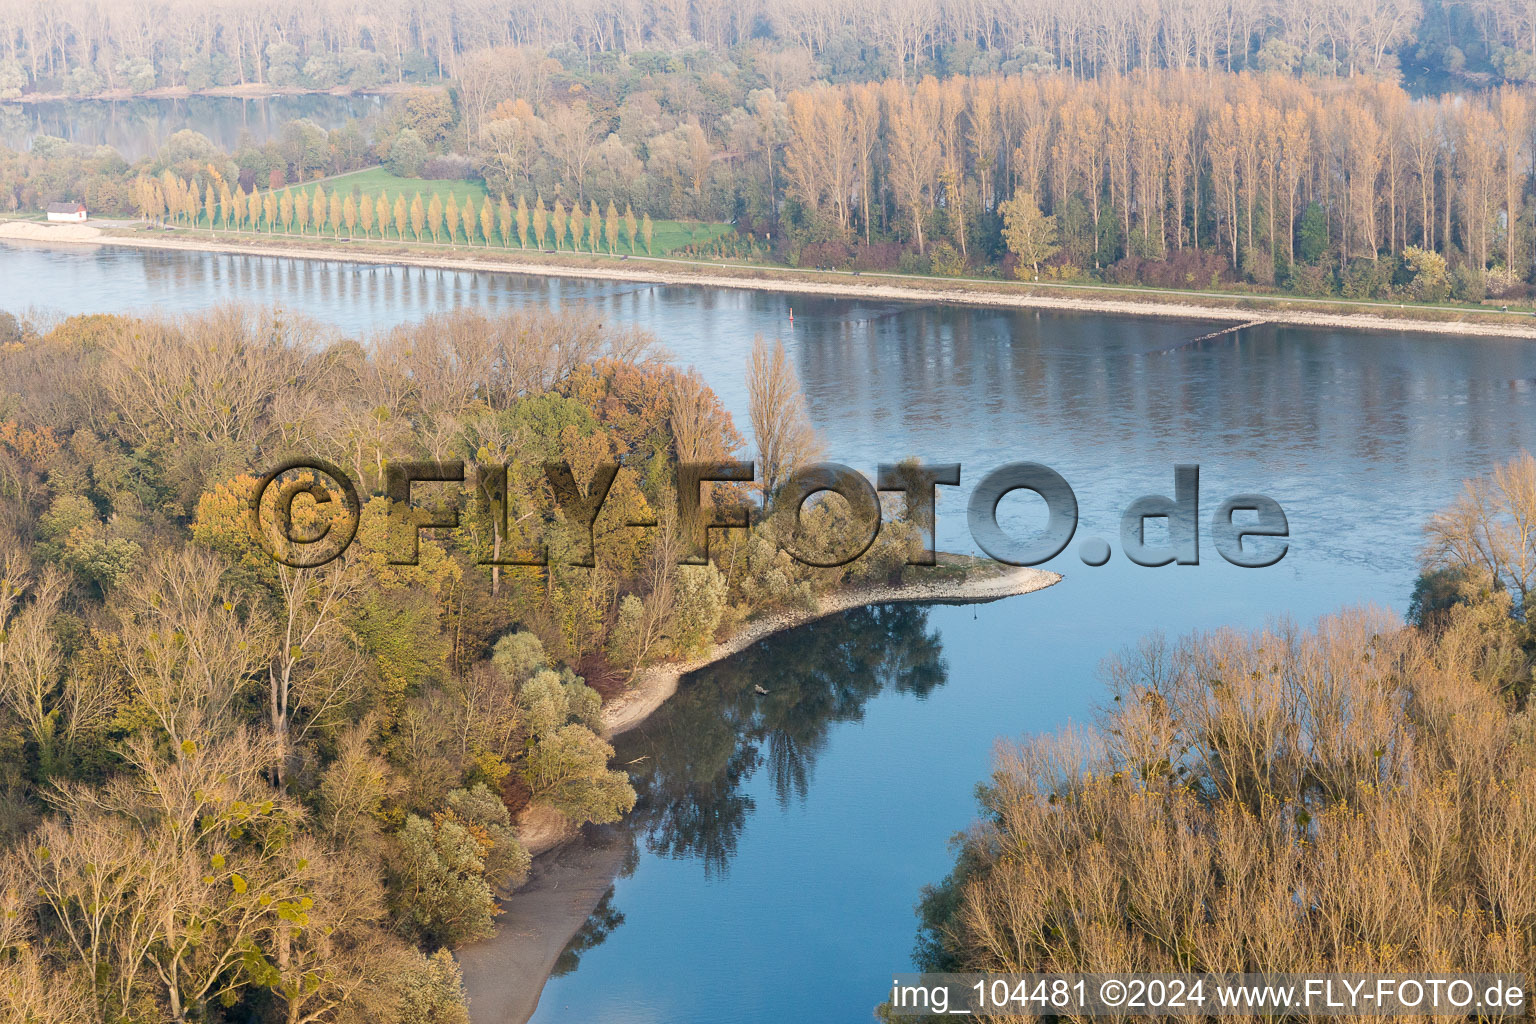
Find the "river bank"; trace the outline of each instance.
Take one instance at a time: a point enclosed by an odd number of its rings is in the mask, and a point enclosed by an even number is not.
[[[567,843],[576,834],[546,812],[533,808],[519,820],[519,837],[536,857],[528,881],[506,902],[496,936],[457,951],[474,1024],[523,1024],[536,1009],[542,989],[563,950],[593,912],[613,881],[627,846],[616,838],[610,843],[600,833],[593,842]],[[692,661],[655,666],[641,673],[626,695],[603,708],[604,733],[610,737],[637,727],[673,695],[686,675],[738,653],[771,635],[861,606],[895,603],[984,603],[1033,592],[1058,583],[1062,576],[1045,570],[1009,567],[981,560],[940,555],[940,569],[899,584],[856,587],[822,598],[815,608],[774,613],[750,620],[728,639]]]
[[[289,240],[263,234],[260,242],[228,237],[153,234],[142,230],[12,221],[0,223],[0,239],[69,245],[98,244],[157,250],[225,253],[260,257],[423,267],[442,270],[754,290],[858,299],[1214,321],[1237,321],[1365,331],[1411,331],[1451,335],[1536,339],[1536,318],[1529,312],[1284,296],[1221,294],[1069,283],[915,277],[891,273],[822,271],[641,256],[615,256],[442,246],[391,247],[368,241]]]

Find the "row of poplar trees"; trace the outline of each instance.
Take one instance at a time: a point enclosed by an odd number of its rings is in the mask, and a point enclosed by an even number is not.
[[[605,211],[593,200],[585,211],[576,200],[568,207],[557,197],[548,208],[540,196],[531,207],[521,194],[514,205],[504,194],[497,203],[486,195],[477,207],[473,194],[462,198],[433,191],[425,201],[418,191],[408,203],[402,192],[391,198],[384,190],[374,196],[337,189],[329,193],[318,183],[312,193],[302,189],[283,189],[261,193],[230,186],[214,166],[209,166],[202,181],[183,178],[168,170],[157,177],[145,176],[136,179],[133,201],[145,221],[222,230],[342,236],[387,239],[510,246],[618,252],[622,244],[632,253],[653,251],[654,225],[649,213],[638,217],[628,204],[622,212],[611,199]]]

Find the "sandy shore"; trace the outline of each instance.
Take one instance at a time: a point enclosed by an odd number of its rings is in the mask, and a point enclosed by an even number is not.
[[[0,222],[0,239],[72,244],[84,242],[99,242],[103,236],[102,229],[91,225],[79,223],[57,223],[15,220]]]
[[[763,267],[734,268],[675,259],[641,258],[572,264],[570,253],[547,261],[513,251],[487,249],[474,256],[424,254],[418,251],[391,252],[368,248],[368,242],[324,247],[250,242],[237,239],[166,237],[137,232],[103,232],[95,242],[146,249],[222,252],[269,257],[425,267],[459,271],[496,272],[579,279],[717,287],[884,300],[1217,321],[1236,321],[1375,331],[1398,331],[1536,339],[1536,317],[1514,314],[1441,307],[1393,306],[1288,296],[1238,295],[1227,297],[1145,289],[1125,298],[1112,297],[1098,286],[1051,283],[1028,286],[958,280],[952,284],[892,274],[855,275]],[[1370,306],[1375,312],[1339,312],[1337,307]]]
[[[675,693],[683,676],[734,654],[771,635],[829,615],[867,605],[924,602],[945,603],[986,602],[1027,593],[1049,586],[1062,579],[1058,574],[1038,569],[1004,567],[997,563],[979,563],[983,567],[962,578],[904,582],[900,585],[853,588],[824,598],[815,610],[783,612],[750,620],[727,641],[716,645],[706,654],[688,663],[655,666],[640,673],[629,691],[603,708],[605,732],[610,738],[636,727]]]
[[[456,951],[469,995],[472,1024],[524,1024],[537,1006],[542,989],[561,952],[592,913],[614,879],[627,847],[622,837],[566,843],[574,833],[547,811],[532,807],[519,822],[520,837],[536,857],[529,880],[505,904],[495,937]],[[850,589],[825,597],[816,608],[752,618],[729,639],[695,660],[657,666],[641,673],[625,696],[604,706],[604,732],[611,737],[637,726],[674,694],[685,675],[728,657],[776,633],[855,607],[892,603],[983,603],[1032,592],[1056,584],[1063,577],[1048,571],[966,559],[973,568],[970,573]],[[954,564],[962,560],[940,557]]]

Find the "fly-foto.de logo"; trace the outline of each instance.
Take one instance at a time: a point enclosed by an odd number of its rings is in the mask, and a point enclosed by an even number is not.
[[[780,532],[780,547],[802,564],[827,568],[849,565],[870,549],[887,518],[880,494],[901,494],[907,519],[935,533],[938,486],[960,487],[963,472],[960,463],[928,464],[910,461],[879,465],[875,482],[845,464],[822,462],[799,468],[766,497],[769,514],[786,517],[791,528]],[[340,556],[355,539],[363,511],[357,486],[347,473],[324,459],[306,457],[286,461],[265,473],[253,490],[249,508],[250,526],[262,545],[277,561],[294,568],[316,568]],[[1064,476],[1042,463],[1018,461],[989,470],[971,490],[967,503],[967,525],[974,543],[992,559],[1014,566],[1038,566],[1065,552],[1078,531],[1078,497]],[[416,564],[421,529],[458,529],[465,512],[455,501],[439,501],[430,508],[413,498],[413,484],[469,485],[497,537],[508,534],[508,465],[408,461],[385,465],[383,493],[393,525],[401,529],[399,549],[388,553],[391,564]],[[757,482],[756,464],[748,461],[683,462],[676,467],[675,527],[680,537],[678,564],[705,564],[713,532],[749,529],[764,512],[763,505],[744,499],[745,488]],[[1146,567],[1200,564],[1200,489],[1198,465],[1175,465],[1173,495],[1146,495],[1130,503],[1120,517],[1119,545],[1130,562]],[[1266,495],[1247,493],[1226,497],[1209,516],[1210,536],[1220,557],[1236,567],[1261,568],[1277,564],[1289,550],[1289,523],[1281,504]],[[563,558],[570,565],[593,566],[594,530],[622,467],[615,463],[598,464],[584,488],[568,462],[548,462],[538,468],[562,520],[579,540]],[[846,504],[834,552],[798,544],[800,518],[814,497],[835,494]],[[999,523],[998,508],[1005,497],[1017,491],[1032,492],[1044,501],[1048,515],[1044,529],[1026,536]],[[479,564],[494,566],[548,566],[551,556],[546,544],[528,551],[482,558]],[[1088,537],[1079,544],[1079,558],[1089,566],[1105,565],[1113,555],[1108,540]],[[909,565],[934,565],[936,557],[931,545],[909,557]],[[651,516],[622,523],[631,529],[660,529],[660,519]],[[1164,537],[1149,540],[1149,521],[1165,523]],[[706,501],[707,488],[727,489]]]

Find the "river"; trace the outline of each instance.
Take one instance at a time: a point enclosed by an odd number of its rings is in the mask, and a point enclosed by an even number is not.
[[[0,103],[0,144],[15,150],[29,150],[36,135],[46,135],[89,146],[107,145],[117,150],[130,163],[152,154],[175,132],[191,128],[209,137],[220,151],[233,152],[247,139],[258,145],[279,134],[286,123],[303,117],[328,131],[383,109],[387,98],[381,95],[298,94],[263,97],[227,97],[197,96],[169,99],[80,100],[27,103]]]
[[[818,622],[689,678],[675,700],[619,745],[643,798],[631,823],[598,839],[628,845],[611,893],[545,990],[534,1021],[672,1022],[863,1021],[911,956],[920,888],[949,870],[948,838],[970,821],[994,741],[1084,720],[1099,697],[1098,662],[1148,632],[1256,625],[1281,614],[1304,621],[1353,602],[1405,608],[1426,516],[1458,495],[1462,479],[1536,444],[1536,347],[1517,341],[1263,326],[1185,347],[1211,324],[819,298],[724,289],[578,281],[193,253],[0,246],[0,309],[189,312],[224,300],[273,305],[355,335],[456,306],[585,305],[656,332],[678,361],[696,366],[744,425],[746,356],[755,333],[785,339],[830,457],[865,471],[908,455],[964,464],[962,488],[940,490],[941,545],[969,551],[964,496],[985,471],[1016,458],[1045,462],[1069,479],[1082,509],[1078,540],[1048,566],[1067,578],[1046,591],[985,606],[861,611]],[[1201,465],[1202,564],[1151,569],[1130,565],[1119,550],[1119,513],[1138,495],[1172,492],[1175,463]],[[1292,533],[1288,555],[1274,568],[1244,571],[1222,562],[1209,541],[1209,514],[1228,494],[1266,493],[1286,508]],[[1116,552],[1107,565],[1091,569],[1078,558],[1078,541],[1109,538]],[[1041,511],[1016,494],[1004,500],[1004,521],[1024,530]],[[474,1007],[477,1024],[501,1020],[484,1004]]]

